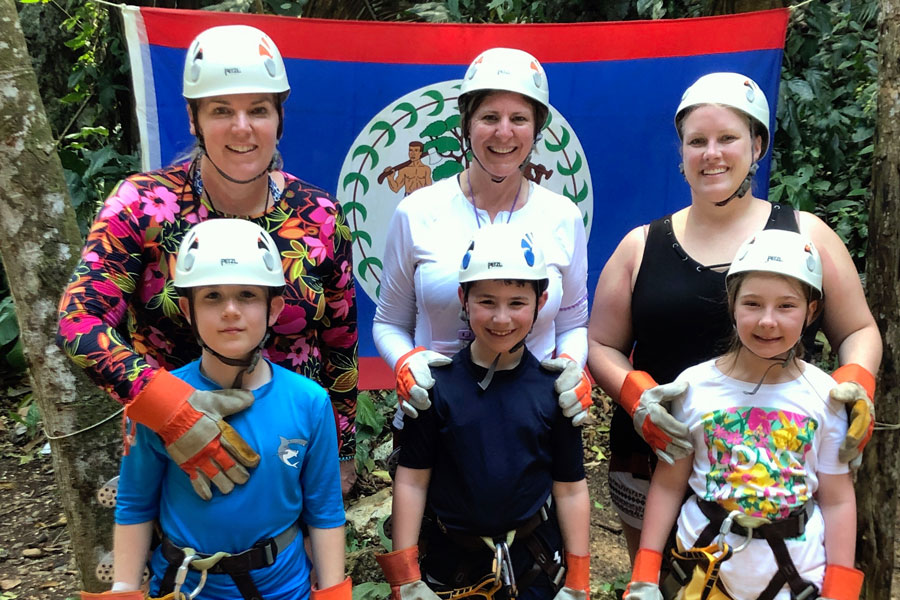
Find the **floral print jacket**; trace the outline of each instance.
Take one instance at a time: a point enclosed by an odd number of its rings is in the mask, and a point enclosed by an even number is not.
[[[199,221],[226,216],[216,212],[206,200],[195,198],[186,163],[128,177],[109,196],[91,228],[78,265],[60,303],[60,319],[57,343],[95,382],[123,404],[136,397],[157,368],[172,370],[200,357],[200,351],[190,327],[179,311],[173,280],[177,250],[186,231]],[[250,218],[269,232],[280,249],[287,285],[285,291],[285,307],[263,352],[270,361],[317,381],[328,390],[340,420],[342,457],[355,455],[354,426],[358,372],[356,311],[349,226],[338,203],[327,193],[284,172],[285,187],[280,199],[264,213]]]

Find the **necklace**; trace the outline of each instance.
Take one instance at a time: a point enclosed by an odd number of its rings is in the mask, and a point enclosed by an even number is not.
[[[194,169],[192,185],[194,189],[195,197],[200,198],[205,196],[214,212],[222,214],[226,214],[218,210],[211,196],[204,186],[200,168]],[[270,206],[269,202],[272,201],[272,206],[278,203],[281,199],[283,192],[279,189],[270,173],[268,180],[267,192],[263,209],[264,214]]]
[[[471,183],[471,179],[467,177],[467,181],[472,203],[474,215],[475,215],[477,227],[480,229],[481,225],[481,219],[477,209],[476,203],[477,204],[473,188]],[[517,190],[514,199],[511,205],[506,223],[509,223],[517,203],[521,189],[521,181],[517,188]]]

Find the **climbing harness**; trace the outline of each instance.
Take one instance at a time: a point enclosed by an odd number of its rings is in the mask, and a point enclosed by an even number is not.
[[[277,555],[292,543],[300,530],[300,522],[295,522],[279,535],[259,541],[251,548],[237,554],[218,552],[214,554],[201,554],[190,548],[182,548],[176,545],[167,537],[162,540],[162,555],[169,564],[164,574],[160,588],[161,594],[177,594],[163,596],[162,600],[185,600],[185,595],[178,596],[187,574],[188,568],[201,571],[200,585],[187,598],[192,600],[203,586],[208,574],[229,574],[244,600],[262,600],[262,596],[256,586],[249,571],[271,566],[275,562]]]
[[[731,599],[719,581],[719,571],[722,563],[746,548],[753,539],[765,539],[772,551],[777,565],[776,573],[756,600],[772,600],[785,585],[791,589],[791,600],[812,600],[818,597],[818,586],[800,577],[784,541],[801,536],[814,511],[814,501],[809,501],[791,512],[787,517],[774,521],[749,516],[738,510],[729,511],[717,503],[697,498],[697,505],[709,521],[694,543],[694,547],[686,551],[673,549],[670,566],[673,575],[680,585],[685,588],[685,598],[699,598],[703,600]],[[744,536],[744,540],[734,548],[724,542],[728,533]]]

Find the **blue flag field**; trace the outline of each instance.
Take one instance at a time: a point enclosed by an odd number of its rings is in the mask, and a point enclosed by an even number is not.
[[[634,227],[689,204],[689,188],[678,171],[679,145],[672,119],[684,89],[704,73],[733,70],[753,78],[767,95],[774,120],[788,13],[786,9],[696,19],[565,24],[487,25],[433,24],[339,21],[132,7],[122,8],[131,62],[144,170],[169,164],[194,144],[181,91],[186,48],[200,31],[218,25],[245,23],[268,32],[283,54],[291,87],[280,148],[287,171],[335,194],[344,207],[354,238],[354,268],[357,282],[361,389],[394,386],[391,371],[378,357],[371,334],[387,225],[405,189],[394,191],[381,175],[386,167],[399,167],[409,159],[409,142],[421,142],[434,181],[457,174],[464,166],[456,101],[459,84],[469,63],[484,49],[500,46],[524,49],[540,59],[548,75],[552,117],[526,175],[570,199],[580,207],[588,234],[589,292],[621,237]],[[769,167],[769,154],[760,164],[758,195],[765,198]]]

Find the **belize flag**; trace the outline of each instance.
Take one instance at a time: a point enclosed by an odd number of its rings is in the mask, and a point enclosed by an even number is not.
[[[212,25],[249,24],[269,33],[284,57],[292,92],[285,105],[285,130],[280,146],[287,171],[334,194],[341,201],[353,233],[359,324],[360,388],[393,387],[393,374],[378,357],[371,334],[388,222],[396,206],[408,190],[385,172],[402,170],[417,147],[433,181],[456,175],[464,166],[456,98],[466,67],[481,51],[493,47],[521,48],[538,57],[546,71],[550,87],[551,120],[526,171],[527,177],[571,199],[581,210],[588,235],[589,292],[619,240],[632,228],[689,204],[689,189],[679,171],[679,144],[672,120],[683,91],[701,75],[716,71],[735,71],[757,81],[770,103],[773,130],[788,9],[680,20],[563,24],[475,25],[337,21],[126,6],[122,8],[130,56],[144,170],[165,166],[193,145],[182,93],[182,73],[186,51],[194,36]],[[758,195],[766,196],[770,152],[760,163]]]

